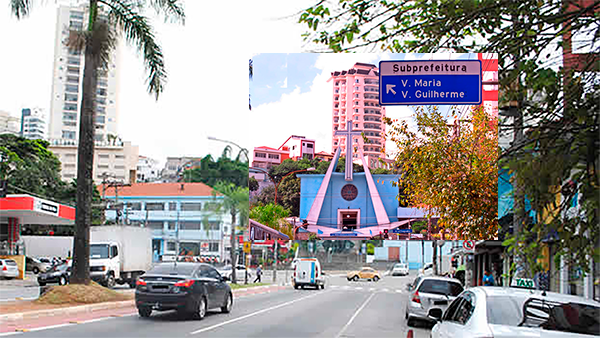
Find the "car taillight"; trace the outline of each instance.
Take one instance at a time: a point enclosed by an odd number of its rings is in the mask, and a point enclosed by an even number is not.
[[[194,281],[195,280],[184,280],[186,281],[182,281],[175,283],[175,286],[180,287],[184,287],[188,288],[193,285]]]
[[[4,265],[2,270],[4,271],[7,271],[7,267],[5,266]]]
[[[417,303],[421,303],[418,292],[417,290],[413,296],[412,301]]]
[[[148,284],[143,280],[139,279],[136,281],[136,285],[139,286],[145,286]]]

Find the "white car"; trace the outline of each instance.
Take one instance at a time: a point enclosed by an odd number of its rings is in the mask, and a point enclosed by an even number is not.
[[[507,338],[528,337],[561,338],[571,337],[575,338],[596,337],[600,335],[600,302],[581,297],[551,292],[503,287],[482,286],[470,288],[461,293],[450,305],[443,314],[441,309],[429,309],[429,317],[437,321],[431,332],[431,338],[450,338],[463,337],[467,338],[482,337],[496,337]]]
[[[232,275],[232,266],[230,265],[226,265],[218,269],[217,267],[217,270],[220,275],[230,281],[231,281]],[[236,281],[245,281],[246,266],[239,264],[237,265],[236,266]],[[254,275],[252,269],[248,269],[248,281],[251,282],[254,280],[253,277]]]
[[[299,258],[295,266],[294,272],[292,278],[292,283],[295,289],[302,288],[303,290],[305,286],[309,286],[324,289],[325,287],[325,280],[324,273],[321,268],[320,263],[317,258]]]
[[[401,276],[405,276],[409,274],[409,269],[407,264],[405,263],[398,263],[396,264],[395,264],[392,270],[392,276],[401,275]]]
[[[0,277],[2,277],[6,279],[11,279],[15,278],[19,276],[19,272],[17,263],[14,260],[10,259],[0,259]]]
[[[433,274],[433,263],[426,263],[423,268],[421,268],[419,272],[420,272],[421,275],[429,276]]]

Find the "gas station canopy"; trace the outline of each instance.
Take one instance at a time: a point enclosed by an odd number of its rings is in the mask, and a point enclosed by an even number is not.
[[[0,198],[0,223],[8,223],[8,219],[13,218],[18,219],[18,223],[28,225],[40,224],[61,225],[70,225],[74,224],[75,216],[75,208],[73,207],[54,202],[29,195],[21,194],[16,195],[8,195],[4,198]]]

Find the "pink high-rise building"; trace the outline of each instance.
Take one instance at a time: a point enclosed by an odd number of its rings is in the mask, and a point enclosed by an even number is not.
[[[369,168],[377,167],[377,159],[384,157],[381,152],[385,145],[385,126],[383,122],[385,116],[385,107],[379,106],[379,77],[378,68],[374,65],[362,63],[356,63],[351,69],[331,72],[333,83],[332,128],[332,153],[340,146],[341,154],[345,153],[346,140],[344,136],[336,136],[334,131],[346,129],[347,121],[353,121],[352,130],[362,131],[369,141],[364,143],[357,138],[354,139],[356,147],[362,144],[364,155],[368,158]],[[356,153],[352,156],[357,157]]]

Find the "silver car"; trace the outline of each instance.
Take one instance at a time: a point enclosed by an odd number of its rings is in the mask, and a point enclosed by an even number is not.
[[[412,326],[415,320],[421,320],[431,322],[432,320],[428,315],[429,309],[436,308],[444,310],[448,307],[448,305],[464,290],[459,280],[445,277],[427,276],[420,276],[416,278],[411,287],[405,313],[405,317],[407,320],[407,325]]]
[[[435,338],[466,337],[464,338],[486,337],[515,338],[520,337],[540,337],[549,338],[584,337],[600,336],[600,303],[591,299],[559,293],[501,287],[484,286],[467,289],[453,301],[444,313],[438,309],[432,309],[428,314],[437,321],[431,332],[431,337]]]
[[[17,263],[14,260],[10,259],[0,259],[0,277],[7,279],[10,279],[15,278],[19,276],[19,272]]]
[[[26,257],[26,269],[27,271],[31,271],[35,274],[46,272],[52,267],[52,264],[48,262],[44,262],[39,259],[34,258],[30,257]]]

